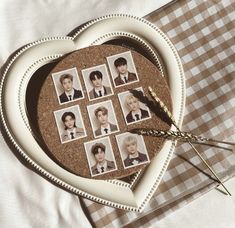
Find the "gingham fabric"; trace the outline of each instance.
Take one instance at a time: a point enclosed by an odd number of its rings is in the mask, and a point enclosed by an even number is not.
[[[168,36],[175,46],[181,58],[185,73],[187,92],[185,115],[182,130],[187,131],[222,140],[235,141],[235,54],[235,41],[234,37],[235,31],[235,12],[235,2],[231,0],[215,1],[204,1],[200,0],[194,1],[183,0],[174,2],[170,5],[147,16],[146,19],[150,21],[160,28]],[[142,213],[129,212],[98,204],[86,199],[81,199],[84,203],[87,214],[95,227],[100,227],[147,227],[152,225],[164,216],[194,199],[217,185],[210,177],[210,172],[195,154],[188,144],[180,144],[177,147],[174,155],[160,185],[152,198]],[[235,153],[231,150],[224,150],[200,145],[196,145],[197,149],[223,180],[230,178],[235,174]]]

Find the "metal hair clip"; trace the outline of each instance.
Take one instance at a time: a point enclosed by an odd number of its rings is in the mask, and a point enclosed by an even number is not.
[[[225,186],[212,168],[202,156],[192,143],[192,142],[199,141],[204,141],[216,143],[221,143],[229,145],[235,145],[235,143],[231,142],[227,142],[213,139],[207,138],[201,136],[197,136],[191,133],[186,132],[182,132],[176,123],[172,114],[168,109],[165,104],[161,101],[151,87],[149,87],[149,92],[151,96],[154,100],[154,102],[165,115],[164,119],[171,125],[176,126],[174,127],[178,130],[176,131],[164,131],[153,129],[133,129],[129,132],[145,135],[157,137],[161,137],[173,139],[178,140],[182,139],[186,141],[191,146],[194,151],[211,172],[217,180],[223,187],[227,193],[231,196],[231,194]],[[130,90],[131,93],[140,100],[147,105],[152,107],[153,106],[153,102],[151,101],[146,97],[138,91],[136,90]]]

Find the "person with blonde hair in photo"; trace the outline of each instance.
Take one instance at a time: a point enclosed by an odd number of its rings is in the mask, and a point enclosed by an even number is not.
[[[125,101],[126,105],[129,110],[129,112],[126,116],[126,120],[128,124],[129,123],[141,120],[141,119],[148,118],[149,116],[149,114],[147,110],[140,108],[140,103],[138,99],[131,94],[130,94],[126,97]]]
[[[127,167],[135,165],[148,161],[147,155],[138,151],[138,145],[137,138],[134,136],[130,135],[126,137],[123,142],[123,147],[126,153],[127,153],[127,157],[125,158],[124,163],[125,167]]]

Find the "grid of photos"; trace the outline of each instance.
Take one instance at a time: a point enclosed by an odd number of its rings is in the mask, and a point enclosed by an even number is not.
[[[112,147],[109,137],[103,137],[105,138],[98,139],[84,143],[85,150],[91,175],[94,176],[100,175],[117,170],[117,167]]]
[[[151,116],[149,108],[143,103],[138,100],[133,94],[128,91],[124,91],[126,92],[119,93],[118,96],[119,100],[125,120],[127,125],[145,120],[146,120],[152,117]],[[137,88],[134,89],[143,92],[143,88],[141,87]]]
[[[131,51],[125,52],[106,57],[106,63],[98,65],[81,70],[81,76],[85,86],[86,91],[84,94],[82,84],[80,80],[80,76],[75,67],[54,73],[51,73],[59,104],[62,105],[88,97],[93,104],[87,106],[87,112],[81,113],[79,105],[76,105],[55,111],[54,112],[58,133],[62,144],[66,143],[86,137],[87,134],[83,120],[88,114],[94,139],[84,143],[84,147],[90,171],[92,177],[117,170],[117,167],[110,139],[110,135],[119,132],[119,134],[115,135],[123,165],[125,169],[144,164],[149,162],[148,153],[142,136],[129,133],[120,133],[119,126],[115,111],[113,105],[112,100],[108,98],[114,95],[113,87],[127,86],[126,91],[117,94],[126,125],[136,123],[151,118],[150,111],[146,105],[141,102],[128,91],[128,85],[139,81],[139,77],[136,70]],[[143,92],[143,87],[134,88]],[[105,101],[98,100],[106,97]]]
[[[151,162],[149,160],[149,159],[143,136],[129,133],[127,133],[129,132],[117,135],[116,134],[116,138],[119,149],[124,167],[125,169]]]
[[[63,104],[84,98],[84,95],[82,89],[81,83],[79,79],[77,69],[75,68],[71,68],[63,71],[52,73],[52,77],[56,91],[58,100],[60,104]]]
[[[77,139],[82,138],[87,136],[82,117],[80,109],[81,108],[77,105],[70,107],[60,110],[55,111],[54,114],[57,126],[58,132],[60,137],[61,143],[65,143],[76,140]]]

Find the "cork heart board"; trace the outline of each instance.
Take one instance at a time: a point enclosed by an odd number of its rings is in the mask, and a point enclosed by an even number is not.
[[[142,103],[131,96],[129,89],[136,89],[142,91],[144,95],[148,95],[148,86],[151,85],[155,90],[158,96],[171,111],[171,99],[168,85],[155,65],[135,51],[120,46],[106,45],[101,45],[81,49],[71,53],[62,58],[47,76],[40,91],[37,109],[38,123],[41,135],[48,148],[48,155],[61,166],[72,173],[83,177],[99,179],[108,179],[121,178],[133,174],[150,163],[153,158],[160,150],[164,143],[164,139],[138,136],[128,133],[130,129],[142,127],[153,127],[169,131],[169,126],[153,113]]]

